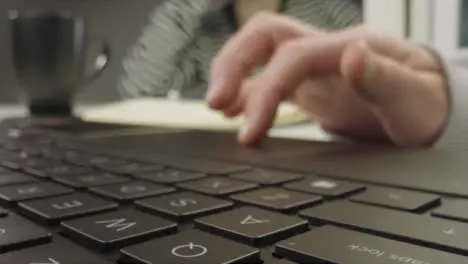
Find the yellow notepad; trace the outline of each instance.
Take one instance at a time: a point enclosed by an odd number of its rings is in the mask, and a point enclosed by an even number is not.
[[[237,129],[243,124],[243,116],[232,119],[226,119],[218,112],[209,109],[204,101],[198,100],[175,100],[146,98],[144,99],[136,99],[90,108],[80,114],[85,120],[140,125],[154,125],[181,128],[210,129],[226,130]],[[293,105],[285,103],[281,105],[275,121],[275,125],[284,125],[297,123],[308,120],[309,118]]]

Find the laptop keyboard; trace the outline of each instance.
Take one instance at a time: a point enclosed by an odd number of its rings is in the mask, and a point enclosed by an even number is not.
[[[468,200],[381,186],[288,171],[185,157],[157,157],[152,161],[132,154],[128,156],[91,147],[57,143],[52,140],[25,140],[13,139],[0,143],[0,264],[109,264],[114,263],[151,264],[204,263],[208,264],[247,263],[257,264],[326,263],[341,264],[386,263],[435,264],[442,263],[459,264],[468,263]]]

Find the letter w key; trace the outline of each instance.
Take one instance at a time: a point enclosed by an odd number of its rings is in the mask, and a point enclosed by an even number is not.
[[[109,220],[97,221],[94,223],[99,224],[106,224],[106,228],[116,228],[115,230],[118,232],[122,231],[136,225],[136,222],[127,222],[127,220],[122,218],[120,219]]]
[[[73,220],[61,223],[65,234],[71,237],[83,242],[88,246],[104,251],[120,248],[135,243],[139,243],[151,238],[169,234],[176,231],[177,225],[167,220],[137,211],[133,210],[123,210],[99,215],[95,215],[83,218]]]

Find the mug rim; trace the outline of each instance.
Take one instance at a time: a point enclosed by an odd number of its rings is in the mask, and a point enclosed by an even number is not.
[[[10,20],[25,19],[51,18],[58,18],[71,20],[82,19],[82,17],[78,15],[73,15],[71,11],[57,10],[33,10],[30,9],[26,10],[9,10],[8,13],[8,17]]]

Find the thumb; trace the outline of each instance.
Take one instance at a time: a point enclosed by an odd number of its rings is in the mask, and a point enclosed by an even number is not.
[[[417,147],[432,143],[444,125],[448,114],[448,102],[445,90],[445,85],[442,75],[434,71],[419,71],[375,52],[363,41],[349,45],[343,55],[341,67],[342,74],[349,85],[369,107],[372,112],[381,124],[388,137],[396,144],[403,147]]]

